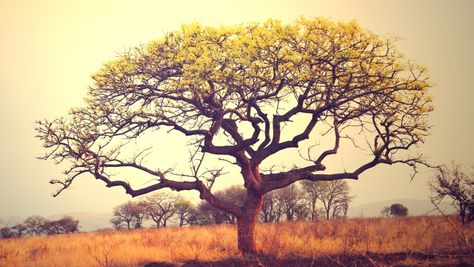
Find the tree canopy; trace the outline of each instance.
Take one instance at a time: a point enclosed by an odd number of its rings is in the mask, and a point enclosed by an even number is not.
[[[390,213],[388,214],[399,217],[404,217],[408,215],[408,208],[403,205],[398,203],[394,203],[389,207]]]
[[[58,194],[82,174],[91,174],[109,187],[123,187],[128,195],[137,196],[164,188],[176,190],[198,190],[202,198],[215,207],[235,215],[238,219],[255,218],[264,194],[303,179],[314,181],[322,180],[357,179],[361,173],[379,164],[405,163],[413,167],[424,162],[421,155],[411,155],[403,152],[422,142],[428,133],[427,115],[432,109],[426,70],[407,60],[395,49],[395,39],[383,39],[354,23],[336,23],[323,19],[300,19],[289,25],[275,20],[218,28],[191,24],[148,44],[129,50],[103,66],[101,70],[92,76],[94,83],[89,89],[85,106],[72,110],[67,117],[38,122],[37,132],[48,151],[44,158],[71,162],[64,180],[54,179],[51,183],[60,185]],[[138,153],[131,159],[122,155],[122,148],[128,141],[154,131],[182,133],[189,138],[191,173],[184,175],[173,175],[168,166],[151,166],[144,164],[142,160],[146,153]],[[223,172],[222,167],[211,170],[200,168],[206,154],[222,156],[239,168],[247,193],[242,207],[220,201],[211,193],[211,185]],[[366,143],[354,143],[354,147],[371,152],[372,158],[355,169],[347,171],[336,171],[324,165],[326,158],[339,152],[341,139],[350,138],[354,131],[362,133]],[[273,155],[301,146],[305,142],[315,145],[324,136],[332,139],[329,149],[308,149],[306,165],[289,166],[282,170],[260,170],[259,166]],[[110,176],[112,170],[132,168],[155,177],[157,183],[136,189],[129,184],[130,177]],[[299,126],[286,127],[299,118]],[[325,129],[322,135],[314,129]]]

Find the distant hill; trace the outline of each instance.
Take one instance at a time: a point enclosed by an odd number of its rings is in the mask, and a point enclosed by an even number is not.
[[[436,215],[440,213],[435,207],[429,200],[415,199],[395,199],[386,201],[376,202],[360,205],[352,207],[349,207],[348,214],[349,217],[374,217],[381,216],[381,211],[383,208],[395,203],[399,203],[403,205],[408,208],[408,213],[413,216],[424,215]],[[456,211],[453,207],[446,203],[442,203],[439,207],[445,214],[450,214],[456,212]]]

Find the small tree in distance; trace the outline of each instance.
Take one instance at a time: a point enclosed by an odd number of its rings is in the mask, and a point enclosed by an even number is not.
[[[129,201],[114,208],[113,215],[111,221],[115,229],[127,228],[129,230],[134,228],[136,229],[142,227],[143,220],[148,216],[146,204],[141,201],[137,202],[133,202]]]
[[[349,187],[346,181],[342,180],[333,180],[335,181],[320,182],[320,191],[319,198],[323,205],[323,208],[326,215],[326,219],[334,218],[339,217],[346,217],[349,203],[352,198],[349,194]]]
[[[279,222],[281,219],[283,215],[283,208],[280,206],[276,197],[277,193],[277,191],[271,191],[264,196],[262,203],[261,211],[260,216],[260,221],[265,222]]]
[[[395,203],[391,205],[386,207],[385,207],[381,210],[381,214],[385,216],[390,216],[404,217],[408,215],[408,208],[403,205],[398,203]]]
[[[85,106],[72,110],[68,117],[37,122],[37,134],[47,151],[43,158],[69,162],[66,179],[50,181],[60,186],[56,196],[72,184],[77,177],[88,174],[105,183],[107,187],[120,187],[134,197],[165,188],[198,191],[201,198],[214,207],[234,216],[237,222],[238,248],[245,255],[256,254],[255,223],[261,207],[264,195],[274,190],[286,187],[300,180],[329,181],[344,179],[359,179],[364,172],[381,164],[406,164],[412,167],[425,163],[420,155],[410,156],[402,152],[418,145],[428,133],[427,116],[432,109],[426,70],[403,58],[395,48],[394,39],[383,39],[354,23],[335,23],[322,19],[301,19],[286,25],[274,20],[231,27],[213,28],[192,24],[147,45],[125,52],[93,75],[94,83],[89,89]],[[188,139],[191,153],[189,173],[170,171],[168,166],[158,166],[142,159],[147,151],[130,156],[123,148],[135,142],[129,142],[158,132],[185,135]],[[241,177],[245,193],[237,203],[224,202],[211,191],[214,180],[225,177],[223,169],[233,165],[239,170],[234,175]],[[306,161],[294,162],[278,170],[261,168],[286,151],[297,153],[296,148],[305,148],[319,142],[323,137],[330,141],[328,146],[307,150]],[[372,154],[349,170],[327,165],[327,157],[340,153],[340,149]],[[140,188],[130,185],[130,169],[153,176],[155,183]],[[343,138],[352,138],[354,142],[342,142]],[[357,143],[355,132],[363,141]],[[216,163],[216,158],[225,159]],[[160,153],[174,153],[161,150]]]
[[[27,233],[30,235],[38,236],[44,233],[45,228],[44,226],[47,222],[47,221],[44,217],[36,215],[27,218],[24,222],[25,225],[27,229]]]
[[[386,206],[388,207],[384,207],[381,211],[381,214],[384,216],[388,216],[386,217],[390,216],[390,206]]]
[[[401,204],[397,203],[390,205],[390,215],[391,215],[399,217],[404,217],[408,215],[408,208]]]
[[[310,216],[312,221],[316,220],[318,216],[318,212],[317,207],[316,205],[319,198],[322,190],[321,183],[305,180],[301,182],[304,197],[308,203],[310,208]]]
[[[64,216],[58,220],[48,220],[41,216],[36,215],[28,217],[23,223],[17,224],[11,227],[4,227],[0,228],[0,238],[13,238],[11,237],[20,238],[28,235],[33,236],[48,235],[65,234],[74,233],[79,231],[79,221],[70,216]]]
[[[178,201],[178,197],[170,193],[158,192],[149,196],[148,196],[144,202],[146,213],[155,223],[157,228],[161,226],[166,227],[168,220],[176,213],[175,206]]]
[[[184,226],[185,225],[189,225],[193,223],[193,215],[196,211],[193,205],[190,201],[183,198],[179,198],[175,206],[176,213],[178,218],[178,223],[180,227]]]
[[[447,198],[451,200],[453,205],[458,211],[459,217],[462,223],[465,224],[474,221],[474,172],[469,175],[464,171],[460,165],[452,163],[450,168],[448,167],[443,167],[439,168],[434,180],[430,183],[430,187],[432,194],[431,199],[434,204],[438,204]]]

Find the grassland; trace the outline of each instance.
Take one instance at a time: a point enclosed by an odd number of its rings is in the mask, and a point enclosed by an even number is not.
[[[151,262],[171,263],[180,266],[239,266],[243,265],[258,266],[270,265],[275,266],[359,266],[363,265],[382,266],[394,265],[403,266],[455,266],[460,263],[474,264],[472,243],[474,242],[474,225],[461,226],[454,217],[409,217],[405,218],[377,218],[305,222],[289,222],[257,225],[257,241],[263,255],[260,261],[256,260],[252,261],[242,259],[236,247],[236,229],[230,225],[220,225],[197,227],[146,229],[130,231],[108,231],[15,239],[0,240],[0,266],[138,266],[163,266]]]

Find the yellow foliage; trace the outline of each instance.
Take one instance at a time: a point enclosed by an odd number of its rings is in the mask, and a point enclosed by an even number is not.
[[[376,89],[389,85],[387,80],[381,81],[380,77],[389,75],[393,72],[404,70],[407,66],[401,63],[402,56],[392,48],[393,39],[384,40],[369,31],[362,28],[355,22],[345,23],[335,23],[325,19],[311,19],[302,18],[291,24],[284,24],[277,20],[269,20],[264,23],[254,23],[235,26],[208,27],[195,23],[182,26],[180,31],[174,32],[145,46],[129,52],[104,66],[97,74],[93,75],[97,87],[112,88],[114,84],[124,87],[130,86],[137,77],[143,84],[150,84],[151,80],[158,78],[165,80],[171,76],[179,79],[168,81],[169,89],[203,90],[207,91],[206,81],[211,80],[224,89],[231,90],[231,85],[260,89],[284,78],[295,83],[316,80],[331,83],[330,67],[338,66],[337,75],[342,81],[352,74],[363,74],[370,78],[366,82]]]

